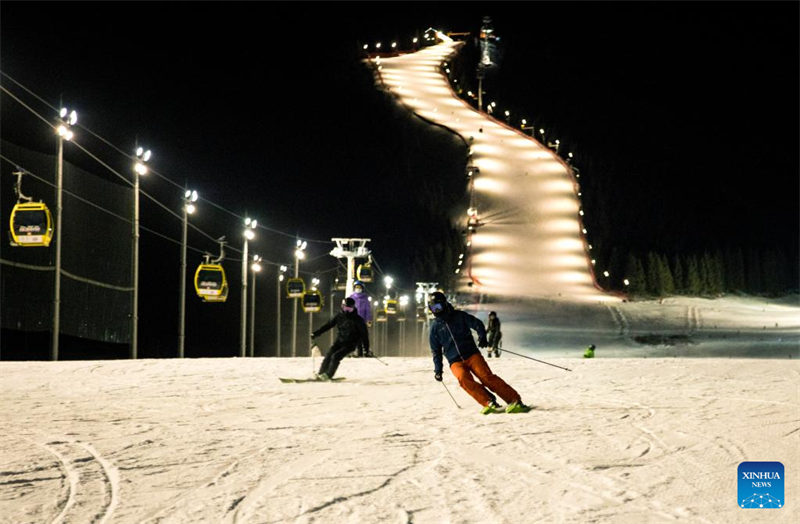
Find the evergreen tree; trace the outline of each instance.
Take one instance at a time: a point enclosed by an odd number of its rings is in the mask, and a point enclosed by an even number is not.
[[[663,292],[662,285],[662,281],[660,273],[660,261],[658,255],[652,252],[648,252],[646,259],[646,280],[647,284],[646,287],[648,293],[655,296],[662,296]]]
[[[685,293],[686,290],[685,275],[683,264],[680,256],[675,256],[673,259],[672,269],[673,279],[674,284],[676,293],[681,294]]]
[[[667,259],[665,255],[658,255],[660,288],[661,287],[663,295],[669,296],[675,294],[675,284],[673,276],[668,264]]]
[[[746,258],[745,272],[746,278],[746,286],[747,292],[755,294],[760,293],[763,288],[762,285],[762,280],[761,263],[758,249],[752,248],[748,250]]]
[[[788,271],[782,254],[779,250],[773,249],[764,251],[762,259],[762,283],[763,287],[762,291],[772,296],[776,296],[787,290],[789,286],[787,277]]]
[[[685,288],[688,295],[693,296],[699,296],[702,292],[702,282],[700,272],[699,262],[696,256],[690,255],[687,267]]]
[[[647,286],[645,270],[639,258],[634,253],[628,253],[625,269],[625,276],[629,281],[628,292],[632,295],[638,295],[646,292]]]
[[[746,290],[745,277],[745,267],[743,254],[740,248],[728,248],[725,253],[724,258],[725,276],[726,283],[725,290],[731,292],[742,292]]]

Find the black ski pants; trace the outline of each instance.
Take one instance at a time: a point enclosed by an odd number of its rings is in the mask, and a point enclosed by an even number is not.
[[[352,342],[341,341],[337,339],[326,354],[321,364],[319,372],[320,374],[324,373],[331,378],[333,377],[342,359],[349,353],[355,349],[356,343]]]

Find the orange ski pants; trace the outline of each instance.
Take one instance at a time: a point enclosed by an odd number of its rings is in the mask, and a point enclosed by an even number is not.
[[[501,378],[492,372],[481,353],[475,353],[464,361],[453,363],[450,367],[453,374],[458,380],[460,386],[481,405],[486,405],[492,400],[486,389],[487,388],[499,395],[507,404],[516,401],[520,401],[520,395]],[[480,382],[476,381],[473,375],[478,378]]]

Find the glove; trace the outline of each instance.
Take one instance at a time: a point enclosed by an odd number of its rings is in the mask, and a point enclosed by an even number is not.
[[[442,380],[442,373],[440,372],[435,372],[434,375],[435,380],[441,382]]]
[[[480,348],[485,348],[489,346],[488,340],[484,337],[481,337],[479,340],[478,344]]]

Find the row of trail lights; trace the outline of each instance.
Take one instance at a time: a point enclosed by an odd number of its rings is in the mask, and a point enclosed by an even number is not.
[[[398,43],[396,41],[392,41],[388,48],[390,51],[387,52],[397,52]],[[374,52],[383,52],[383,46],[382,42],[377,42],[374,46]],[[412,47],[415,51],[417,49],[419,42],[419,38],[413,37],[411,40]],[[365,51],[371,50],[369,44],[364,44],[361,48]]]
[[[519,127],[522,132],[530,132],[530,136],[538,141],[559,155],[561,144],[559,139],[549,140],[546,131],[543,127],[537,127],[533,122],[529,122],[526,118],[520,118]],[[484,91],[481,85],[485,75],[484,69],[479,66],[477,72],[478,92],[474,94],[471,90],[467,90],[467,96],[477,101],[479,111],[484,112],[483,100]],[[574,155],[571,151],[562,158],[572,171],[576,179],[581,179],[580,169],[574,165]],[[486,105],[485,112],[492,117],[498,111],[496,101],[491,101]],[[503,114],[506,124],[512,126],[511,110],[504,110]],[[590,252],[593,246],[588,242],[588,231],[582,224],[581,231],[587,241],[587,247]],[[602,274],[607,284],[611,274],[606,270]],[[590,257],[592,267],[596,266],[596,259]],[[622,279],[626,288],[631,282],[627,279]],[[582,198],[582,193],[578,185],[577,197]],[[584,211],[581,207],[579,213],[583,222]],[[444,71],[449,75],[450,71],[447,67]],[[454,271],[459,274],[460,267]]]

